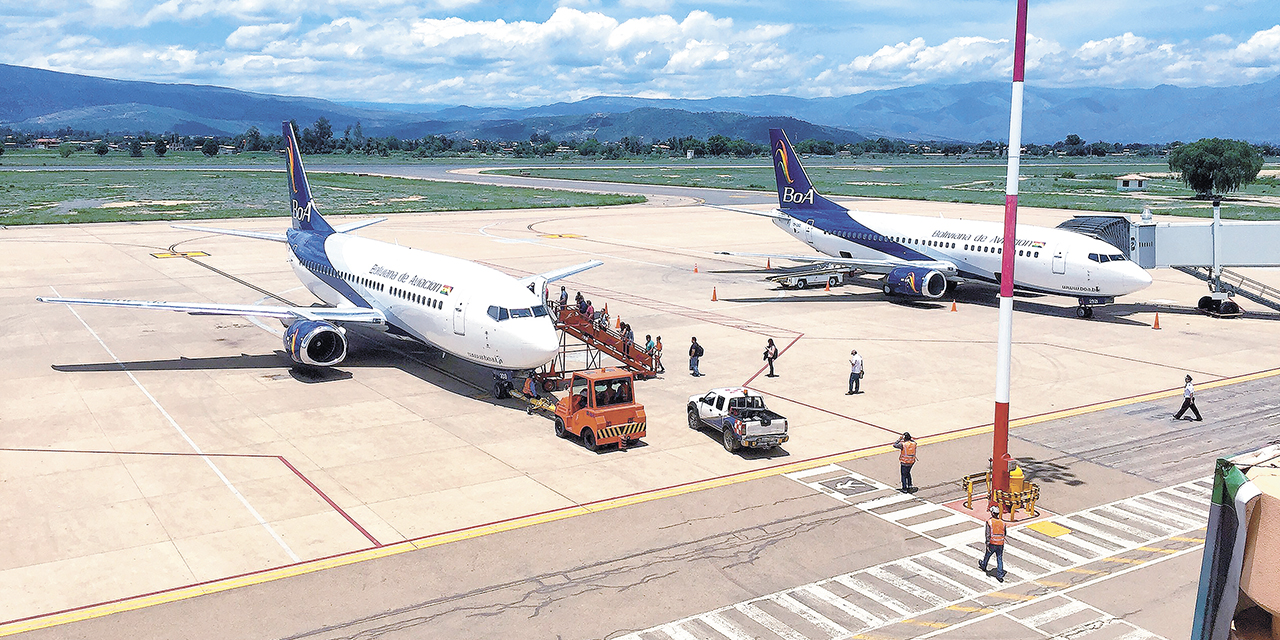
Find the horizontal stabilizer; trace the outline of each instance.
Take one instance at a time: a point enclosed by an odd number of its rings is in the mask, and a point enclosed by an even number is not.
[[[342,323],[385,324],[385,318],[381,312],[374,309],[358,307],[297,307],[195,303],[182,303],[134,300],[36,297],[39,302],[123,308],[168,310],[196,315],[217,315],[263,317],[282,319],[308,319]]]
[[[189,225],[175,225],[171,225],[171,227],[178,229],[243,237],[280,242],[287,242],[287,236],[283,233],[259,232],[253,231],[215,228]]]
[[[866,272],[884,274],[900,267],[917,267],[936,270],[949,277],[957,275],[958,269],[954,263],[947,261],[925,261],[883,260],[852,258],[833,257],[824,255],[789,255],[735,252],[716,252],[717,254],[730,256],[781,259],[813,264],[826,264],[861,269]]]
[[[540,279],[546,282],[552,282],[569,277],[576,274],[604,264],[601,260],[592,260],[586,262],[563,268],[538,274],[524,278],[519,281],[521,285],[526,286]]]
[[[387,218],[372,218],[374,219],[363,220],[335,226],[334,230],[339,233],[345,233],[353,231],[379,223],[387,220]]]
[[[704,204],[703,206],[734,212],[775,219],[788,220],[792,218],[775,208],[769,211],[761,211],[708,204]]]

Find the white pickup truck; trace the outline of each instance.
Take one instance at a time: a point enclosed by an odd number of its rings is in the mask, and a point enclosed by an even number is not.
[[[710,391],[704,395],[690,397],[687,410],[689,427],[696,430],[709,426],[721,431],[723,445],[726,450],[732,452],[744,447],[765,449],[775,447],[788,440],[786,418],[768,409],[762,396],[743,388],[719,388]]]

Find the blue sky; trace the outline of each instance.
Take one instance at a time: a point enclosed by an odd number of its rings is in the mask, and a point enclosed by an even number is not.
[[[356,0],[168,0],[160,3],[137,0],[0,0],[0,62],[111,78],[222,85],[245,90],[348,101],[525,106],[603,95],[693,98],[771,94],[817,97],[928,83],[956,83],[1010,78],[1015,3],[1011,0],[812,0],[806,3],[753,0],[567,0],[531,2]],[[1151,87],[1156,85],[1219,86],[1264,81],[1280,75],[1280,4],[1275,0],[1030,0],[1027,82],[1043,86]]]

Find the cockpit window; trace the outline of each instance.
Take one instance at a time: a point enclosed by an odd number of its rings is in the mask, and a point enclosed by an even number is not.
[[[499,307],[495,306],[489,306],[487,312],[488,315],[495,321],[499,320]]]
[[[1099,255],[1096,253],[1091,253],[1089,254],[1088,255],[1088,259],[1095,262],[1100,262]]]
[[[1121,254],[1113,254],[1115,255],[1110,255],[1109,257],[1111,261],[1124,261],[1125,257]]]
[[[519,309],[510,309],[510,317],[515,318],[532,317],[533,313],[532,313],[531,309],[525,308]]]
[[[548,315],[548,312],[545,306],[539,305],[532,308],[533,315],[536,317],[544,317]]]

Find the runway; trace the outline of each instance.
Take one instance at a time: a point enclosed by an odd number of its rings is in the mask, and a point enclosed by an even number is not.
[[[604,636],[684,637],[658,628],[756,599],[819,583],[907,559],[952,548],[918,531],[787,476],[835,464],[873,485],[895,482],[897,471],[884,446],[905,429],[922,438],[921,507],[955,498],[958,476],[984,468],[995,356],[994,290],[961,290],[956,313],[943,303],[888,303],[872,288],[780,292],[743,269],[761,264],[714,255],[715,250],[794,253],[801,248],[765,220],[705,206],[652,206],[402,215],[360,233],[527,274],[597,257],[607,263],[568,282],[643,334],[663,335],[669,373],[636,388],[651,420],[645,447],[596,454],[553,436],[550,422],[509,402],[492,401],[456,379],[479,374],[404,344],[367,338],[349,360],[322,377],[293,372],[271,325],[164,313],[37,304],[37,294],[252,303],[269,294],[308,304],[277,245],[182,231],[151,223],[8,228],[0,232],[6,394],[0,400],[0,498],[11,507],[0,558],[1,633],[40,629],[49,637],[122,637],[157,628],[185,638],[233,630],[238,637]],[[1158,271],[1153,287],[1085,321],[1074,319],[1074,299],[1019,298],[1015,320],[1013,453],[1040,475],[1048,511],[1069,515],[1209,475],[1209,456],[1249,442],[1222,429],[1225,420],[1257,415],[1255,434],[1270,428],[1278,316],[1251,308],[1241,320],[1214,320],[1193,312],[1203,285],[1175,271]],[[773,454],[729,454],[710,436],[685,426],[684,402],[710,387],[747,384],[761,391],[792,423],[792,440]],[[1177,464],[1130,470],[1122,457],[1129,440],[1146,436],[1173,439],[1187,433]],[[1186,371],[1205,384],[1202,430],[1169,421]],[[885,200],[877,209],[997,220],[999,207]],[[1091,610],[1117,616],[1114,586],[1134,578],[1128,573],[1066,593],[1033,596],[1083,599]],[[1170,584],[1195,580],[1193,541],[1142,571],[1171,571]],[[1052,569],[1085,568],[1129,547],[1101,542],[1101,551],[1024,573],[1025,580],[1052,580]],[[1183,628],[1152,601],[1139,608],[1152,618],[1134,627],[1172,638]],[[866,357],[865,395],[844,396],[848,349]],[[683,375],[682,350],[694,334],[707,347],[702,380]],[[759,377],[762,344],[769,336],[785,348],[777,378]],[[996,629],[1024,618],[1011,612],[972,622],[927,619],[956,629]],[[1191,526],[1147,539],[1119,536],[1142,547],[1196,534]],[[765,619],[744,605],[726,623],[753,630]],[[274,231],[284,220],[219,221],[217,225]],[[1023,221],[1051,226],[1068,214],[1032,208]],[[701,618],[683,633],[726,636]],[[193,259],[152,257],[173,249],[209,253]],[[1040,615],[1035,630],[1059,619]],[[1193,505],[1176,525],[1192,524]]]

